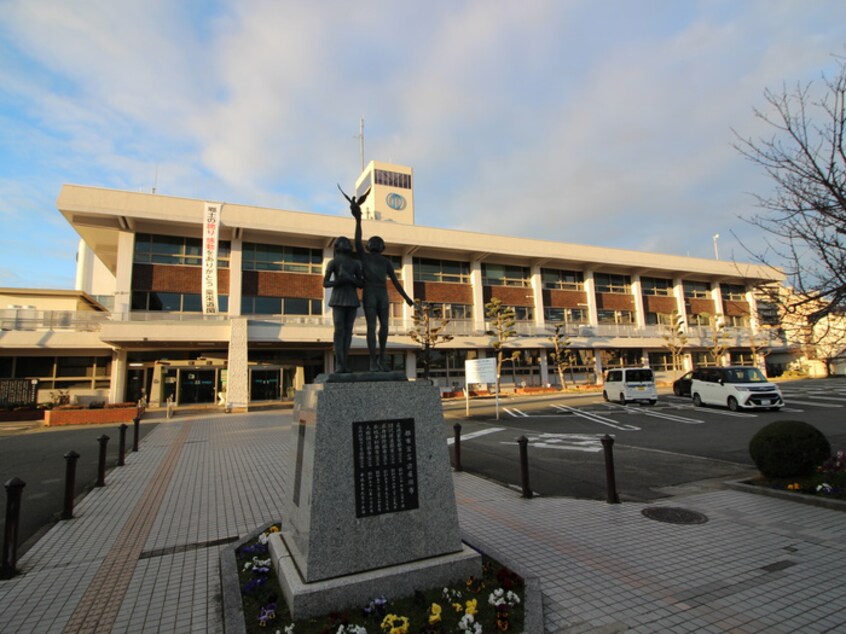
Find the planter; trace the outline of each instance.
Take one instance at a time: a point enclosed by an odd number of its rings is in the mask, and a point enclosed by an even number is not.
[[[44,411],[44,426],[51,426],[118,423],[128,423],[140,415],[138,406],[130,407],[102,409],[70,409],[66,410],[58,409]]]
[[[26,409],[28,410],[8,411],[4,411],[0,412],[0,421],[5,422],[27,421],[34,420],[40,420],[43,418],[45,410],[39,409]]]

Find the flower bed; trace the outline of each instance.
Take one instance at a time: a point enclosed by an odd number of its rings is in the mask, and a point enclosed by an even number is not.
[[[117,406],[107,407],[100,409],[87,409],[77,406],[66,406],[44,411],[44,426],[78,425],[83,424],[128,423],[140,415],[139,409],[136,405],[120,404],[114,404]]]
[[[14,409],[8,409],[0,410],[0,421],[7,422],[39,420],[43,418],[45,410],[37,408],[16,408]]]
[[[406,634],[418,633],[439,634],[455,632],[473,634],[502,631],[523,632],[525,581],[518,575],[489,557],[483,557],[483,578],[477,579],[472,577],[461,583],[417,593],[410,597],[375,597],[360,609],[329,613],[323,617],[292,622],[271,566],[267,543],[269,534],[280,530],[275,525],[235,551],[238,569],[246,632],[283,632],[287,634]]]

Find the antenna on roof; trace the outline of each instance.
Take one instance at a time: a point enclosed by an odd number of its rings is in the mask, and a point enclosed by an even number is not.
[[[152,189],[152,194],[156,194],[157,187],[158,171],[158,164],[157,162],[155,166],[154,183]]]
[[[363,114],[360,118],[360,125],[359,134],[352,137],[359,139],[360,151],[360,155],[361,171],[363,172],[365,167],[364,156],[364,119]]]

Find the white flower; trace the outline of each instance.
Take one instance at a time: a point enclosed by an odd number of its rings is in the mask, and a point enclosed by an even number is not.
[[[475,622],[475,617],[471,614],[465,614],[459,622],[459,629],[464,632],[467,632],[471,634],[482,634],[482,629],[481,624]]]

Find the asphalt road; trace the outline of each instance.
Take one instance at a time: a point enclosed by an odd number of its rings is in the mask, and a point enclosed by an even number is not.
[[[813,424],[827,436],[834,451],[846,447],[846,426],[842,422],[846,400],[846,379],[827,379],[781,383],[787,405],[780,411],[731,412],[720,407],[695,408],[688,398],[674,397],[667,388],[660,391],[657,406],[627,405],[603,402],[601,395],[501,398],[499,421],[492,401],[475,401],[470,417],[466,417],[464,401],[446,404],[447,435],[452,438],[454,422],[462,424],[462,468],[520,489],[519,450],[516,439],[523,435],[529,439],[529,484],[537,494],[606,500],[605,457],[600,439],[607,434],[614,438],[613,451],[617,490],[622,500],[649,501],[692,487],[708,486],[705,481],[747,477],[757,473],[747,451],[750,438],[761,428],[774,420],[795,419]]]
[[[108,486],[109,471],[117,466],[120,434],[118,425],[104,425],[77,427],[38,428],[34,423],[0,423],[0,482],[5,483],[16,476],[26,483],[21,498],[18,557],[22,555],[41,533],[59,519],[64,501],[66,461],[63,455],[72,450],[81,455],[77,461],[75,494],[77,498],[93,487],[97,479],[100,445],[97,440],[102,434],[110,437],[107,445],[106,482]],[[156,422],[141,422],[139,433],[141,439],[154,428]],[[126,446],[127,456],[132,451],[133,427],[131,423],[127,429]],[[0,525],[5,526],[6,512],[6,492],[2,491],[3,503],[0,509]]]

